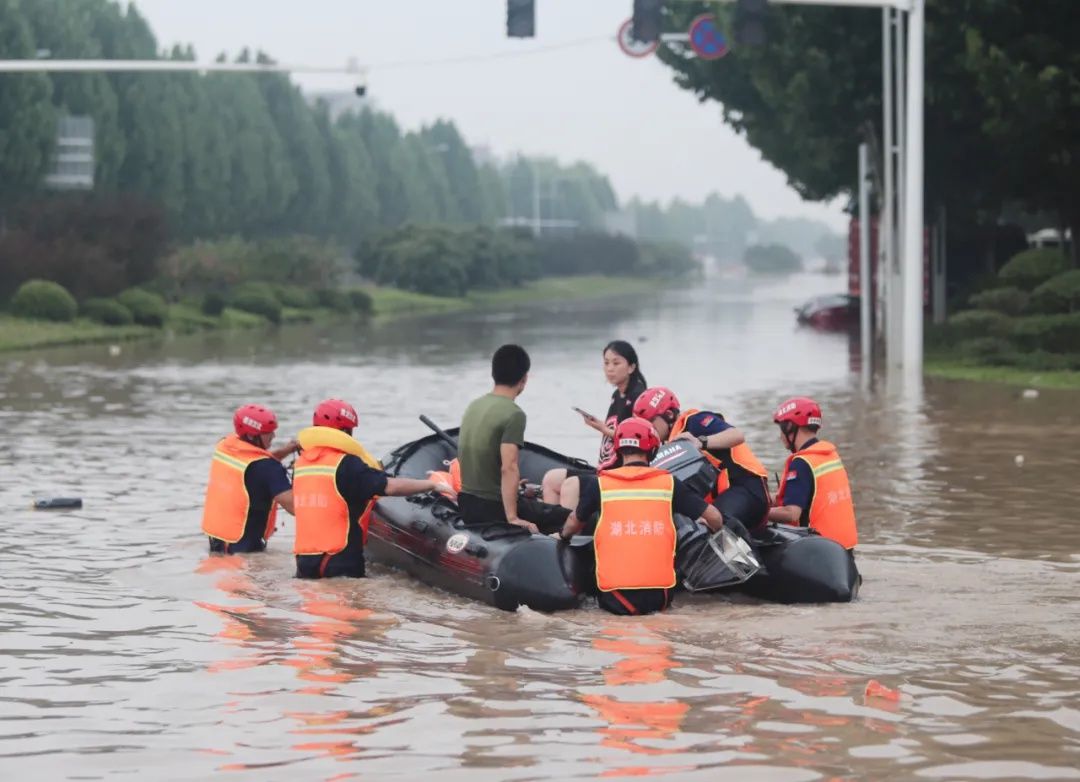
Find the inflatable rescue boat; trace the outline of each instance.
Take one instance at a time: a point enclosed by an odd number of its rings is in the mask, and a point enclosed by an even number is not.
[[[427,584],[510,611],[522,606],[546,612],[575,608],[596,589],[591,536],[578,536],[568,545],[502,522],[466,527],[454,502],[433,493],[415,496],[379,498],[372,512],[365,549],[369,559],[404,571]],[[693,520],[676,515],[678,538],[676,564],[681,586],[691,591],[715,590],[721,584],[765,599],[789,603],[846,602],[855,599],[861,580],[852,555],[835,542],[803,529],[772,525],[748,539],[754,565],[737,578],[718,560],[717,536]],[[426,478],[429,471],[445,472],[456,455],[453,429],[401,445],[384,460],[384,469],[392,476]],[[653,461],[704,495],[716,482],[715,468],[689,443],[677,442],[663,447]],[[554,468],[590,468],[587,463],[528,442],[520,453],[521,478],[538,485],[546,472]]]

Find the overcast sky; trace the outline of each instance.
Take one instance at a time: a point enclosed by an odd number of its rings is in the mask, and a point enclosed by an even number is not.
[[[839,207],[805,202],[787,186],[785,177],[722,123],[718,104],[702,104],[672,82],[672,72],[654,57],[635,61],[621,52],[614,40],[617,28],[630,14],[633,0],[538,0],[537,39],[515,40],[505,38],[505,0],[136,0],[136,5],[149,20],[161,45],[192,43],[203,61],[224,51],[235,55],[244,45],[265,50],[283,63],[338,65],[353,57],[370,68],[368,87],[375,102],[410,130],[441,117],[453,119],[469,143],[486,145],[499,155],[517,152],[555,156],[564,162],[587,160],[609,176],[621,199],[634,195],[666,201],[674,196],[697,201],[713,190],[726,196],[742,193],[759,216],[770,218],[784,215],[818,217],[840,230],[846,221]],[[322,89],[352,89],[346,76],[298,78],[301,86]],[[491,56],[487,60],[457,63],[439,62],[454,58]]]

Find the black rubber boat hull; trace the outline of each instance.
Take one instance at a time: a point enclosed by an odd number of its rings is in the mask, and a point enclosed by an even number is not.
[[[525,530],[500,523],[482,527],[464,527],[455,506],[444,499],[428,495],[408,498],[381,498],[376,504],[369,527],[365,553],[373,560],[399,569],[430,585],[510,611],[523,605],[538,611],[550,612],[579,607],[592,576],[585,557],[579,555],[576,548],[564,546],[547,536],[531,535]],[[402,446],[383,462],[392,475],[421,478],[432,470],[445,470],[456,453],[451,445],[434,435]],[[521,453],[521,477],[538,484],[548,468],[588,466],[528,442]]]
[[[522,605],[545,613],[579,607],[585,595],[595,593],[595,566],[590,537],[578,537],[570,547],[503,523],[465,528],[455,505],[442,498],[427,495],[405,498],[387,497],[376,502],[365,550],[369,559],[404,571],[426,584],[512,612]],[[861,580],[852,555],[837,543],[800,528],[772,525],[754,538],[752,545],[765,569],[737,589],[759,598],[785,603],[849,602],[857,597]],[[444,471],[457,451],[435,434],[401,446],[383,462],[391,475],[422,478],[431,470]],[[521,452],[521,477],[538,484],[548,468],[589,466],[529,442]],[[678,541],[677,566],[679,573],[707,543],[708,532],[694,521],[677,516]]]

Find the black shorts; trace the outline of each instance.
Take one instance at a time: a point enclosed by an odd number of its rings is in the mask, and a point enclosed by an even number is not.
[[[346,550],[332,555],[321,554],[307,555],[296,555],[296,577],[310,579],[340,577],[350,577],[359,578],[365,576],[365,563],[362,551],[352,551]]]
[[[576,478],[587,477],[595,477],[597,473],[596,469],[573,468],[566,468],[567,478],[576,477]]]
[[[558,505],[552,505],[538,500],[519,497],[517,503],[518,518],[532,522],[545,534],[560,531],[571,511]],[[467,526],[482,526],[507,521],[502,501],[489,500],[466,493],[461,493],[458,497],[458,504],[464,521]]]
[[[643,615],[663,611],[672,604],[673,590],[669,589],[630,589],[628,590],[615,590],[608,592],[599,591],[597,601],[599,606],[610,613],[617,615]]]

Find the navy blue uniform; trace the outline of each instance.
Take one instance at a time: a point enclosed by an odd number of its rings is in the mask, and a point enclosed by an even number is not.
[[[716,498],[714,505],[726,516],[734,516],[750,529],[763,522],[768,511],[769,503],[765,479],[747,470],[734,461],[730,449],[710,449],[708,453],[719,461],[728,474],[729,488]],[[733,428],[720,413],[703,411],[689,417],[684,430],[697,437],[717,434]]]
[[[808,527],[810,509],[814,496],[815,486],[812,469],[805,459],[793,459],[789,467],[784,490],[783,501],[785,506],[799,506],[802,510],[799,522],[800,526]],[[803,449],[811,447],[818,442],[816,437],[803,444]]]
[[[345,455],[339,464],[335,477],[336,488],[349,507],[349,523],[346,546],[342,551],[329,556],[316,554],[296,556],[297,564],[297,577],[304,578],[333,577],[338,576],[363,577],[365,573],[362,530],[358,522],[366,507],[373,497],[385,495],[388,478],[386,473],[372,468],[355,455]]]
[[[291,489],[291,485],[284,466],[277,459],[267,458],[250,463],[245,470],[244,480],[250,503],[242,537],[236,543],[228,544],[224,541],[213,537],[209,538],[211,552],[220,553],[248,553],[265,551],[266,541],[263,537],[266,530],[266,521],[275,497]]]

